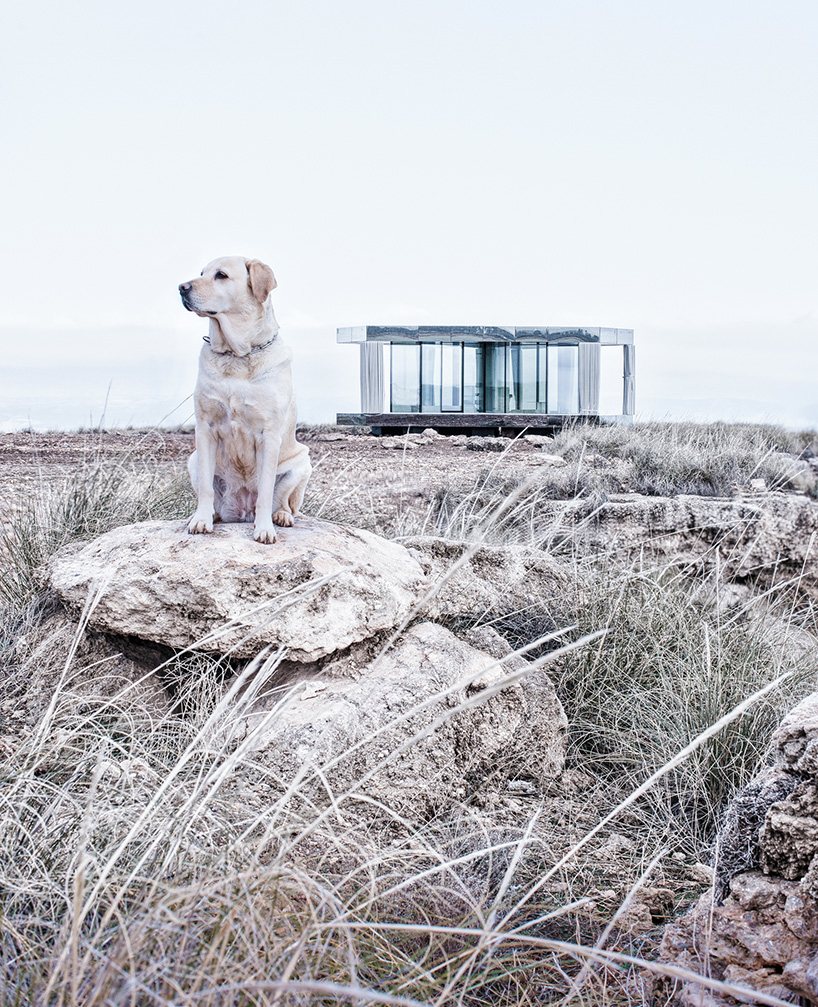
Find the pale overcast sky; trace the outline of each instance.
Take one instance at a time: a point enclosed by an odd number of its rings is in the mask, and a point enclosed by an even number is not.
[[[433,0],[275,0],[58,3],[7,4],[0,57],[3,213],[0,258],[0,426],[57,426],[98,420],[110,383],[109,420],[154,423],[191,393],[204,321],[183,311],[175,288],[218,254],[243,254],[269,261],[280,281],[274,299],[283,334],[294,348],[301,416],[314,422],[357,407],[357,350],[335,344],[335,326],[368,323],[577,324],[633,327],[637,345],[637,407],[641,415],[768,419],[792,426],[818,425],[817,195],[818,4],[811,0],[610,0]]]

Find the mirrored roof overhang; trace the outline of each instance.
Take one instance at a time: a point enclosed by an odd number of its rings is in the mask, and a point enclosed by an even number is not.
[[[367,326],[342,327],[337,329],[337,343],[393,342],[399,343],[434,342],[500,343],[539,342],[560,343],[571,345],[582,343],[597,343],[603,345],[632,345],[634,341],[634,329],[605,327],[557,326]]]

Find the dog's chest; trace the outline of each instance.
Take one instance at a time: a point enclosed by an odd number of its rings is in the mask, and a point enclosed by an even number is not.
[[[260,433],[276,419],[279,411],[272,390],[267,383],[260,383],[233,378],[216,383],[206,382],[199,388],[197,398],[197,411],[208,424],[224,437],[234,436],[237,428],[246,433]]]

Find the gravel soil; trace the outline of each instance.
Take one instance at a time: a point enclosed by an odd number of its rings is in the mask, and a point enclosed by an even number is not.
[[[299,429],[298,438],[309,445],[313,469],[304,512],[334,520],[359,522],[369,527],[395,523],[397,515],[423,516],[439,490],[456,474],[459,480],[492,469],[500,476],[532,470],[549,445],[543,440],[450,437],[429,435],[422,438],[406,439],[305,429]],[[41,433],[28,431],[0,435],[0,490],[6,500],[18,500],[44,486],[58,485],[85,467],[100,462],[121,464],[142,472],[147,466],[170,478],[176,475],[185,478],[186,460],[194,448],[193,432],[119,430]]]

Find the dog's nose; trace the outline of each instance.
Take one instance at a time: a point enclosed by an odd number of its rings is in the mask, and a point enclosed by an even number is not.
[[[180,284],[178,290],[179,288],[180,293],[185,293],[192,289],[192,284],[189,282],[185,282]]]

